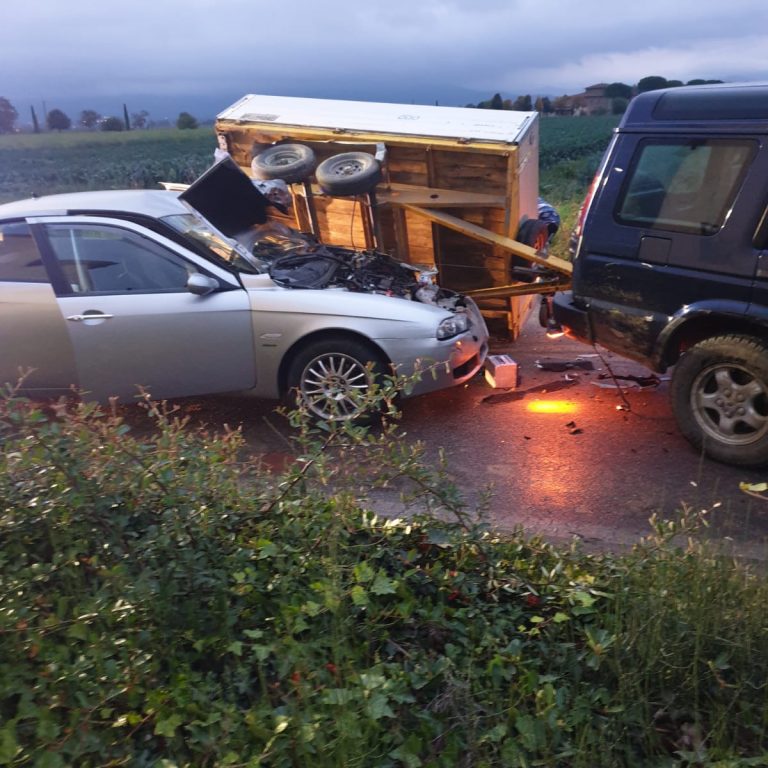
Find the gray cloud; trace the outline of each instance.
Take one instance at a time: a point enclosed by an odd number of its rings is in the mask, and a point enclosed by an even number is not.
[[[465,94],[567,93],[595,82],[618,80],[631,83],[650,73],[673,78],[767,79],[768,5],[764,0],[730,0],[728,4],[706,0],[652,0],[628,5],[600,0],[377,0],[346,7],[301,0],[283,4],[258,0],[136,0],[122,4],[90,0],[30,0],[6,10],[0,64],[0,94],[19,101],[79,100],[84,107],[99,99],[140,97],[207,97],[223,109],[231,99],[248,92],[396,100],[440,99],[444,104]]]

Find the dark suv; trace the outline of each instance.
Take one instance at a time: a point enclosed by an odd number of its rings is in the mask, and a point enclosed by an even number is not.
[[[573,236],[574,266],[572,291],[554,297],[554,317],[572,337],[598,344],[660,372],[674,365],[671,386],[672,406],[681,431],[698,448],[713,458],[730,464],[753,465],[768,464],[768,158],[768,84],[677,87],[638,95],[631,103],[613,137],[585,201]]]

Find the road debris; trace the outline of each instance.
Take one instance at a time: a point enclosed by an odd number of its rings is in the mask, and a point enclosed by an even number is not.
[[[661,383],[662,379],[654,374],[646,376],[612,374],[608,373],[601,373],[591,383],[595,386],[607,389],[618,389],[623,387],[643,389],[653,387],[658,387]]]
[[[584,370],[594,370],[594,365],[592,361],[580,356],[572,360],[566,360],[550,358],[544,358],[536,361],[536,366],[542,370],[557,372],[567,371],[574,368],[578,368]]]

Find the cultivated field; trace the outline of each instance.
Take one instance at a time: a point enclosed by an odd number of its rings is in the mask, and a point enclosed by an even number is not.
[[[212,127],[190,130],[165,129],[161,130],[121,132],[83,132],[12,135],[0,136],[0,203],[29,196],[92,189],[125,188],[154,188],[159,180],[190,182],[211,164],[216,143]]]

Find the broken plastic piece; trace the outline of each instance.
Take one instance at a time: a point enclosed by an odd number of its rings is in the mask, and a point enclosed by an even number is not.
[[[543,370],[560,372],[576,368],[584,370],[593,370],[594,368],[592,361],[579,358],[572,360],[562,360],[547,358],[536,361],[536,366]]]
[[[602,373],[597,376],[598,380],[592,381],[593,385],[598,387],[615,389],[621,386],[643,389],[653,387],[658,387],[662,380],[657,376],[652,374],[648,376],[624,375],[614,375]]]

